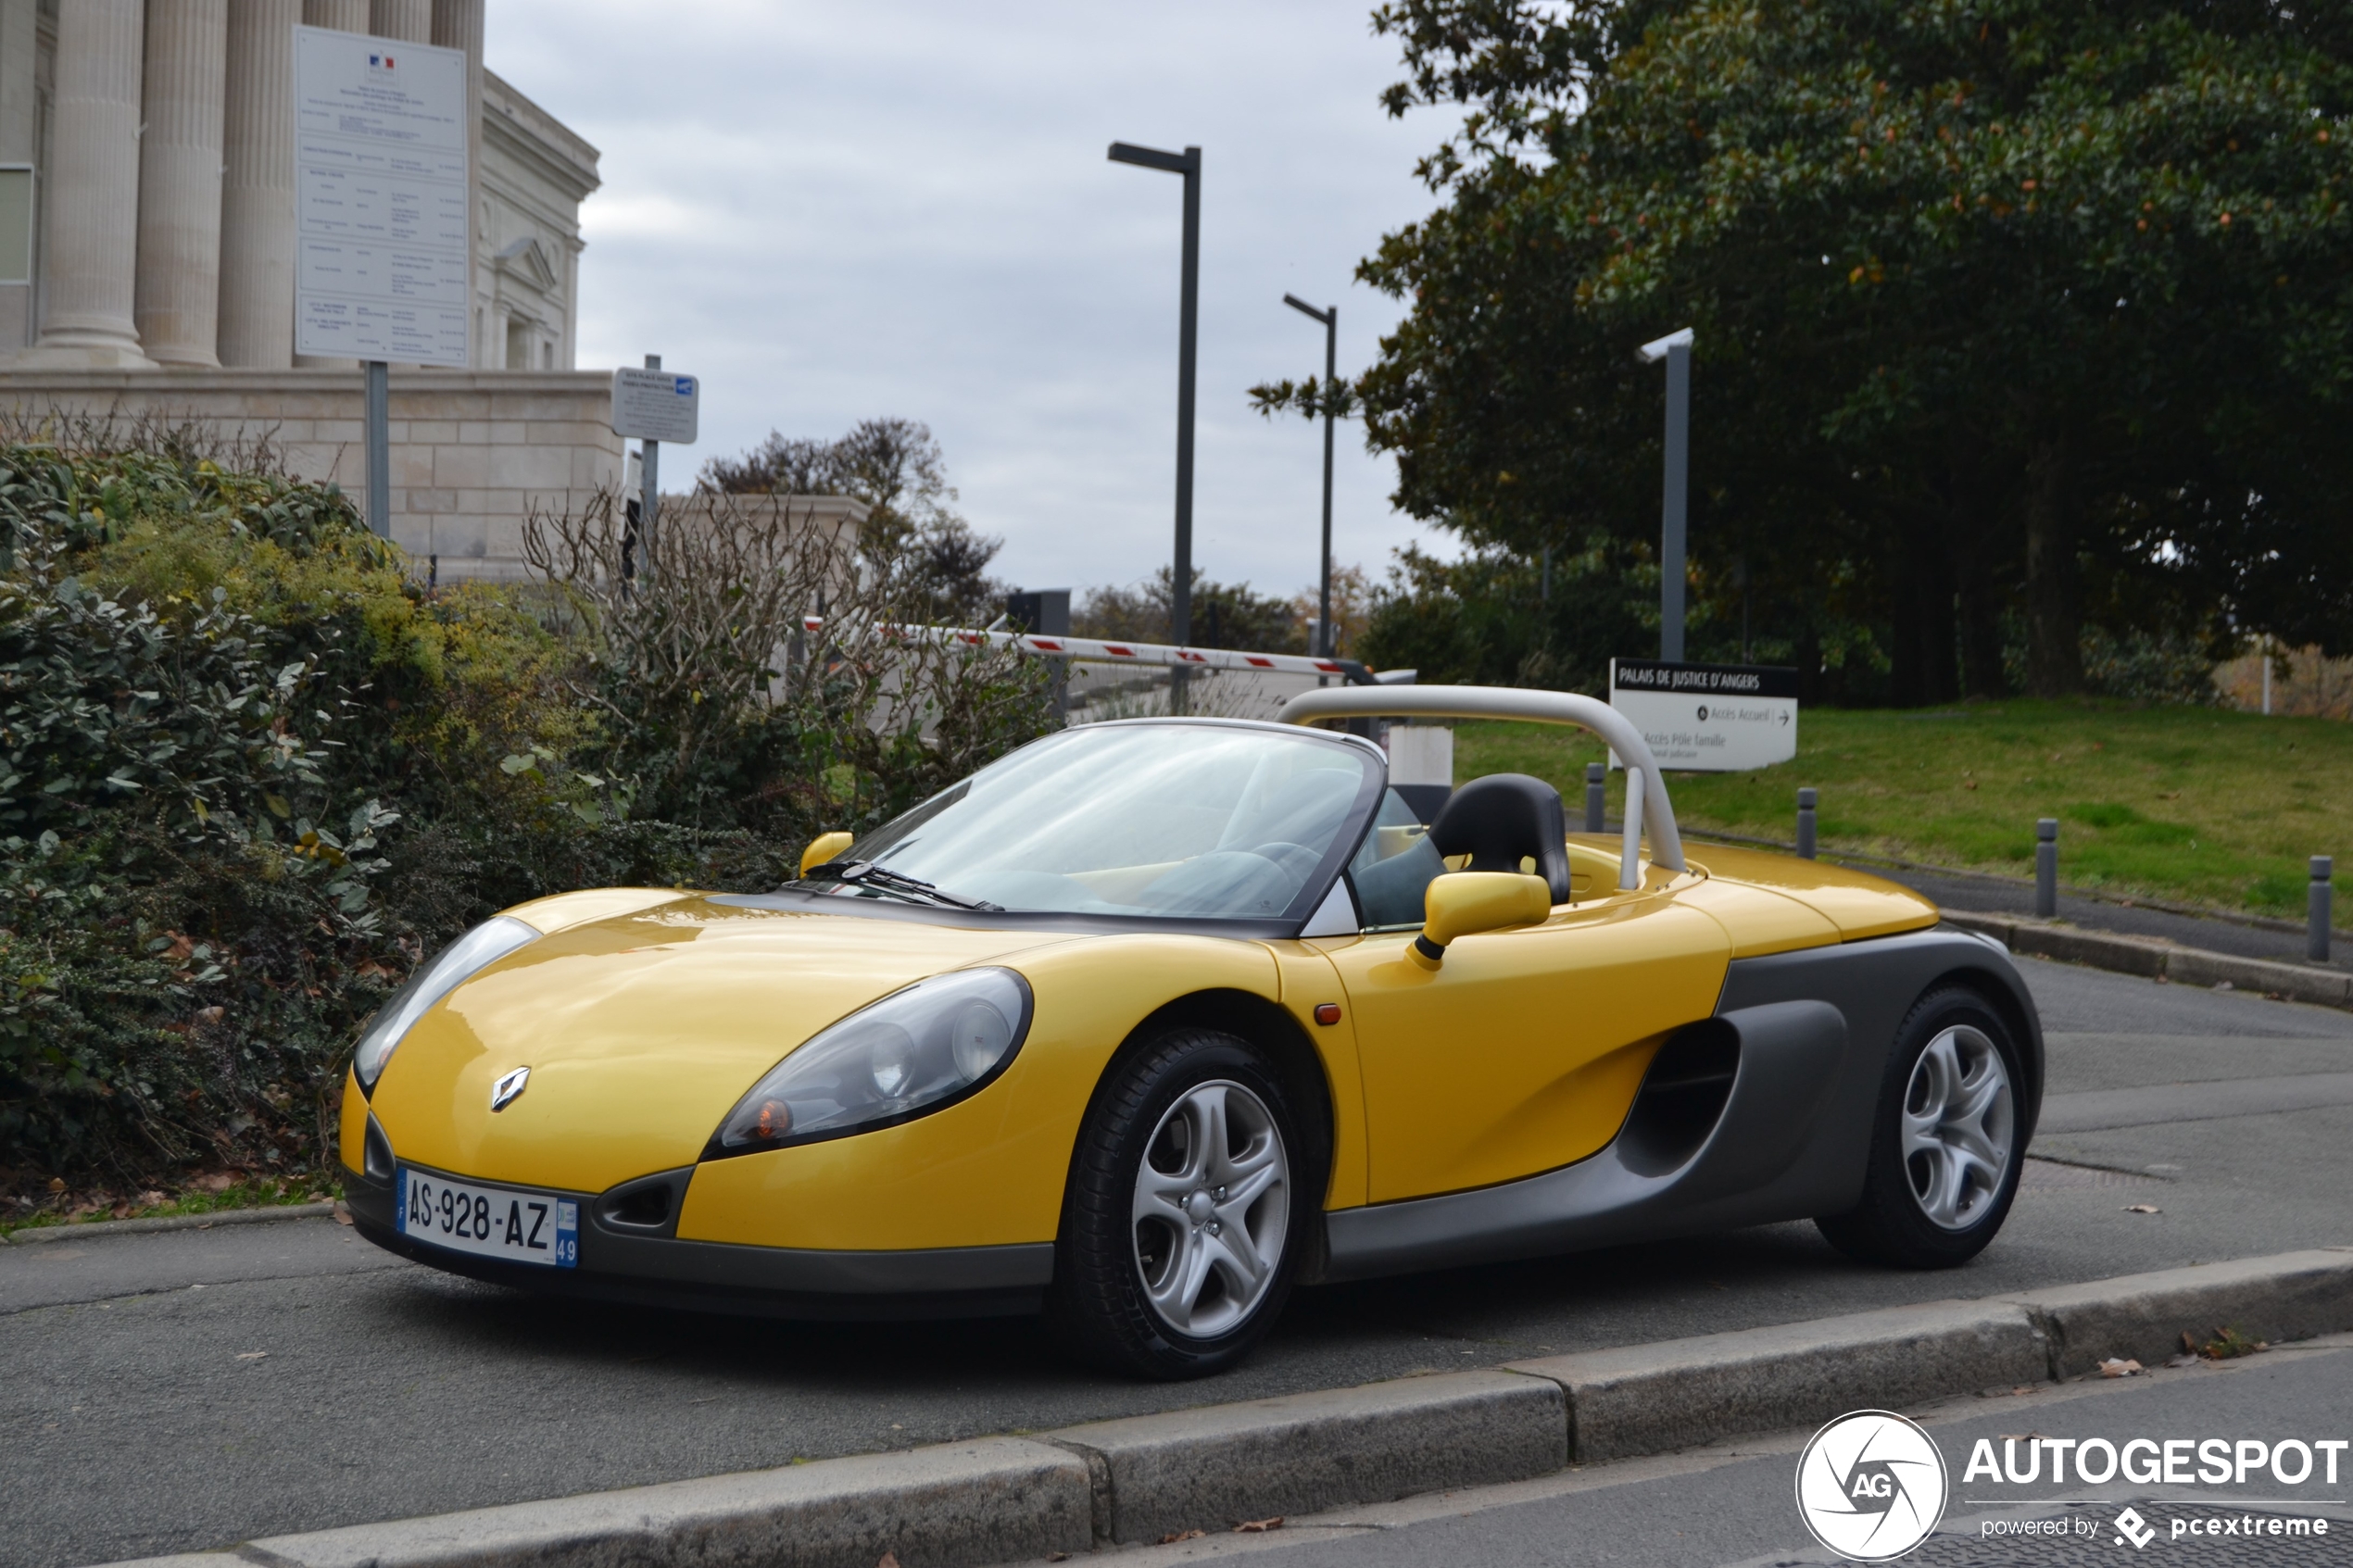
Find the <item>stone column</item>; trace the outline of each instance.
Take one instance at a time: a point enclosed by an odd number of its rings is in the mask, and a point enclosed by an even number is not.
[[[226,168],[222,198],[219,344],[220,361],[230,367],[281,370],[292,365],[296,226],[292,31],[304,16],[303,0],[236,0],[229,11],[224,132]]]
[[[216,367],[228,0],[148,0],[144,94],[145,122],[140,144],[139,226],[134,320],[147,356],[164,365]]]
[[[433,0],[371,0],[369,31],[377,36],[396,41],[424,44],[432,44]]]
[[[467,84],[469,169],[469,364],[479,367],[490,362],[490,345],[483,340],[485,329],[482,298],[483,159],[484,45],[486,0],[432,0],[434,45],[465,50],[468,66]]]
[[[141,351],[133,320],[144,26],[144,0],[77,0],[59,7],[57,31],[46,292],[40,341],[16,362],[22,367],[154,368]]]
[[[302,20],[306,25],[365,34],[371,31],[371,0],[302,0]]]

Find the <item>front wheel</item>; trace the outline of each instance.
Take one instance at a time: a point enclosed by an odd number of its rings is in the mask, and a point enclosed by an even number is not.
[[[1288,1295],[1302,1237],[1313,1217],[1300,1207],[1315,1185],[1297,1163],[1302,1152],[1298,1123],[1277,1075],[1246,1040],[1215,1030],[1184,1029],[1159,1038],[1114,1071],[1081,1132],[1058,1254],[1051,1307],[1058,1324],[1088,1359],[1142,1375],[1169,1379],[1206,1375],[1237,1362],[1267,1331]]]
[[[1835,1248],[1859,1260],[1917,1269],[1954,1267],[1977,1255],[1997,1234],[2013,1202],[2023,1157],[2020,1099],[2024,1081],[2020,1050],[2006,1021],[1975,992],[1955,987],[1933,991],[1917,1004],[1899,1029],[1876,1114],[1862,1202],[1847,1213],[1817,1219],[1818,1228]]]

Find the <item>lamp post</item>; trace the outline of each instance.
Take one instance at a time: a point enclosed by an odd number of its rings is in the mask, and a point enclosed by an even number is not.
[[[1332,567],[1331,541],[1334,436],[1334,412],[1331,402],[1332,387],[1336,378],[1336,305],[1320,311],[1288,293],[1283,296],[1286,304],[1326,327],[1327,355],[1323,391],[1324,413],[1319,618],[1317,646],[1312,651],[1323,657],[1330,658],[1334,650],[1331,595]]]
[[[1645,364],[1666,359],[1667,367],[1667,410],[1661,564],[1661,660],[1677,664],[1684,659],[1686,546],[1690,378],[1690,362],[1694,332],[1688,327],[1642,345],[1639,352]]]
[[[1201,148],[1189,145],[1181,155],[1115,142],[1109,148],[1109,160],[1182,175],[1184,183],[1181,262],[1176,511],[1170,637],[1179,647],[1189,640],[1193,469],[1198,304]],[[1171,712],[1183,713],[1187,707],[1187,669],[1180,663],[1171,671]]]

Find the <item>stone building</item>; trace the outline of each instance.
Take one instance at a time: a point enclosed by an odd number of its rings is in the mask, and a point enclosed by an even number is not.
[[[392,370],[393,537],[445,577],[514,573],[516,528],[532,508],[564,508],[619,480],[623,444],[610,433],[608,374],[575,370],[581,204],[598,185],[598,150],[482,65],[485,0],[0,0],[0,413],[22,421],[76,418],[191,425],[227,442],[268,441],[297,473],[364,490],[360,372],[352,362],[296,356],[293,33],[297,23],[464,50],[472,95],[470,369]]]

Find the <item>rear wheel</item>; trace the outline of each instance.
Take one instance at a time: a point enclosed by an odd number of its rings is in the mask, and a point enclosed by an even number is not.
[[[1862,1202],[1847,1213],[1817,1219],[1818,1229],[1837,1248],[1857,1259],[1909,1268],[1952,1268],[1977,1255],[1997,1234],[2013,1201],[2023,1156],[2019,1106],[2024,1082],[2021,1055],[2007,1023],[1974,991],[1952,987],[1931,992],[1916,1005],[1898,1031],[1877,1110]]]
[[[1313,1185],[1298,1164],[1303,1151],[1295,1115],[1278,1076],[1249,1042],[1219,1031],[1186,1028],[1157,1039],[1114,1071],[1080,1135],[1055,1272],[1052,1311],[1076,1348],[1095,1361],[1145,1375],[1171,1379],[1204,1375],[1234,1364],[1265,1335],[1286,1299],[1310,1216],[1300,1208]]]

